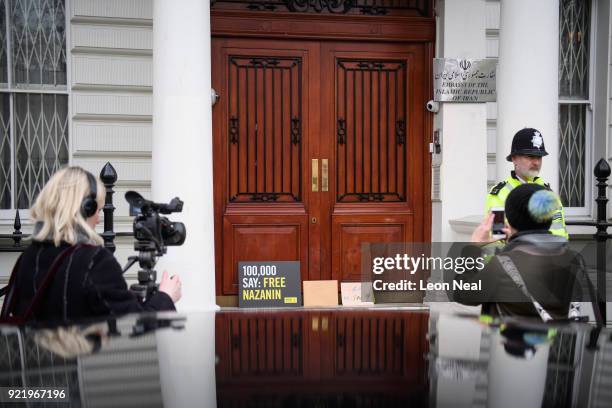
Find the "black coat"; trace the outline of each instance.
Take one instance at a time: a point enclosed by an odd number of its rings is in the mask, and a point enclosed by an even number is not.
[[[138,301],[133,293],[128,290],[123,276],[121,267],[111,252],[100,246],[87,246],[78,249],[63,261],[47,290],[33,319],[37,321],[71,321],[89,318],[125,314],[134,312],[175,310],[174,303],[166,293],[158,292],[143,304]],[[34,296],[35,291],[39,286],[56,258],[70,244],[62,243],[58,248],[51,242],[35,242],[23,253],[15,281],[15,303],[11,311],[15,315],[23,316]]]
[[[582,256],[570,249],[566,240],[544,231],[524,231],[513,236],[498,255],[505,255],[512,260],[531,294],[554,319],[566,319],[571,301],[581,301],[585,289]],[[481,283],[482,291],[454,290],[454,300],[463,304],[474,305],[483,304],[483,313],[494,315],[540,317],[534,306],[505,271],[497,256],[494,256],[481,271],[472,270],[460,275],[456,275],[455,279],[470,283]]]

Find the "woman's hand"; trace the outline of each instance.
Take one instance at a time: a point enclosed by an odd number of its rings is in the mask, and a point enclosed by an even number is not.
[[[490,213],[480,224],[473,233],[471,237],[471,242],[476,243],[488,243],[498,240],[496,239],[492,239],[491,234],[494,218],[494,214]],[[508,226],[506,226],[502,229],[506,236],[506,240],[510,235],[510,230]]]
[[[179,275],[173,275],[171,278],[166,270],[162,274],[161,281],[159,287],[159,291],[168,294],[174,303],[178,302],[182,295],[182,286]]]

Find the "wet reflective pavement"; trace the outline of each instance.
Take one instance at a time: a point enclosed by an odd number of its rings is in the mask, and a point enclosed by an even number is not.
[[[612,406],[612,331],[583,323],[548,326],[525,320],[489,321],[478,317],[431,313],[426,310],[382,308],[337,308],[333,309],[251,310],[233,309],[185,314],[134,315],[70,327],[40,329],[0,326],[0,386],[16,389],[64,389],[70,406],[265,407],[392,407],[399,406],[458,407],[533,407]],[[30,399],[14,403],[5,396],[1,406],[68,406],[66,402]]]

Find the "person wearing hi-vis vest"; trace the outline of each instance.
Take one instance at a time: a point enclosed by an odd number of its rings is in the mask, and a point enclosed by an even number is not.
[[[511,191],[522,184],[529,183],[534,183],[542,186],[551,191],[549,184],[544,182],[539,176],[542,163],[542,157],[548,155],[545,149],[543,137],[538,130],[531,128],[525,128],[518,131],[513,137],[510,154],[505,159],[513,163],[514,169],[509,177],[502,181],[492,188],[487,196],[485,208],[485,214],[488,215],[492,208],[497,207],[504,208],[506,199]],[[552,234],[564,237],[569,238],[566,228],[563,208],[560,204],[558,211],[554,214],[551,226],[549,230]]]

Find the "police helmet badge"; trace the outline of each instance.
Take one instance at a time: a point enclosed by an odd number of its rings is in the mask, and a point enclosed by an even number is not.
[[[535,131],[533,136],[531,140],[531,142],[534,148],[541,149],[543,144],[543,139],[540,133],[541,132]]]

